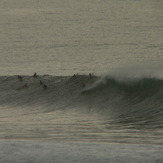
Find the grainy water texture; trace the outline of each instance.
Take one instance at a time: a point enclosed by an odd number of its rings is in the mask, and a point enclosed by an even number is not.
[[[0,0],[0,140],[0,162],[96,162],[163,162],[163,41],[163,0]],[[32,76],[36,72],[36,76]]]

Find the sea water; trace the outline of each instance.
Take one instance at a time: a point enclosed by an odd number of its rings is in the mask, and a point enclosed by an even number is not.
[[[163,10],[163,2],[160,0],[93,0],[68,0],[70,1],[62,0],[29,0],[25,1],[19,0],[6,0],[0,2],[0,115],[0,127],[1,151],[0,156],[1,162],[27,162],[31,161],[38,162],[46,160],[49,162],[66,162],[68,157],[70,162],[121,162],[126,161],[144,162],[163,161],[163,150],[162,146],[163,142],[163,55],[163,36],[163,24],[162,20]],[[37,77],[32,76],[36,71]],[[107,155],[111,150],[113,154]],[[70,155],[66,154],[71,149]],[[22,75],[21,79],[16,75]],[[89,151],[86,156],[85,150]],[[20,152],[14,153],[17,149]],[[151,157],[147,157],[150,153]],[[42,155],[40,152],[42,148]],[[54,151],[56,154],[54,158]]]

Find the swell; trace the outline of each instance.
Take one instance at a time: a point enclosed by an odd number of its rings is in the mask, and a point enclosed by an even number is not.
[[[106,113],[114,115],[114,122],[120,123],[124,123],[130,125],[136,125],[140,127],[145,126],[151,128],[152,125],[154,128],[159,127],[157,128],[163,127],[163,80],[158,78],[151,78],[147,77],[127,79],[120,79],[112,77],[105,76],[99,79],[99,80],[89,87],[83,90],[82,93],[86,96],[98,96],[95,98],[102,99],[100,104],[102,107],[99,106],[102,111],[105,110],[103,113],[106,115],[108,114]]]
[[[31,108],[43,108],[44,111],[54,111],[62,108],[67,109],[73,107],[80,109],[84,108],[87,110],[97,112],[107,118],[111,120],[116,124],[124,124],[130,126],[130,125],[138,127],[155,128],[162,128],[163,122],[163,80],[156,78],[148,78],[130,79],[120,80],[117,78],[105,76],[106,77],[89,76],[85,75],[69,76],[53,76],[46,75],[42,76],[33,77],[29,76],[21,76],[24,78],[21,80],[16,76],[0,76],[0,105],[4,106],[8,105],[17,107],[21,106],[35,106]],[[43,83],[48,87],[44,88],[42,83]],[[27,83],[26,88],[24,85]]]
[[[67,103],[67,102],[72,103],[73,103],[72,97],[74,99],[78,97],[83,88],[84,83],[85,85],[90,85],[95,81],[97,77],[91,78],[91,81],[88,76],[84,75],[79,75],[75,78],[70,76],[54,76],[46,75],[34,77],[32,76],[22,76],[22,77],[21,81],[18,76],[14,75],[16,76],[1,76],[0,79],[0,105],[12,105],[17,106],[24,105],[31,106],[35,105],[46,106],[48,111],[48,107],[52,106],[52,107],[56,105],[56,104],[63,105]],[[48,87],[44,88],[44,86],[45,85]]]

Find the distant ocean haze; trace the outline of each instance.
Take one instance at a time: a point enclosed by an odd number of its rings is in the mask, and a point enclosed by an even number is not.
[[[62,75],[71,75],[75,73],[87,74],[93,72],[97,74],[101,74],[109,72],[110,70],[128,66],[133,64],[139,66],[145,63],[149,65],[147,69],[162,69],[163,60],[162,55],[162,1],[143,0],[137,1],[120,0],[112,1],[79,1],[71,0],[68,2],[64,0],[49,0],[45,1],[41,0],[35,3],[31,0],[27,1],[14,0],[0,1],[0,17],[1,21],[0,28],[0,75],[13,75],[20,74],[29,75],[34,73],[35,71],[41,74]]]

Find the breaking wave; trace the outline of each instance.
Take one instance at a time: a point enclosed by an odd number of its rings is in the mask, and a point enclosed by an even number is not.
[[[102,77],[82,75],[72,76],[54,76],[46,75],[42,76],[33,77],[29,76],[22,76],[22,80],[16,76],[0,76],[0,105],[3,106],[8,106],[8,105],[17,107],[21,106],[36,106],[43,109],[43,111],[54,111],[58,109],[67,109],[73,107],[80,109],[90,110],[98,113],[102,115],[106,118],[112,119],[113,123],[131,125],[139,127],[154,128],[159,128],[163,127],[163,80],[158,78],[146,77],[125,79],[121,80],[115,77],[111,77],[107,76]],[[42,86],[46,85],[47,87]]]

